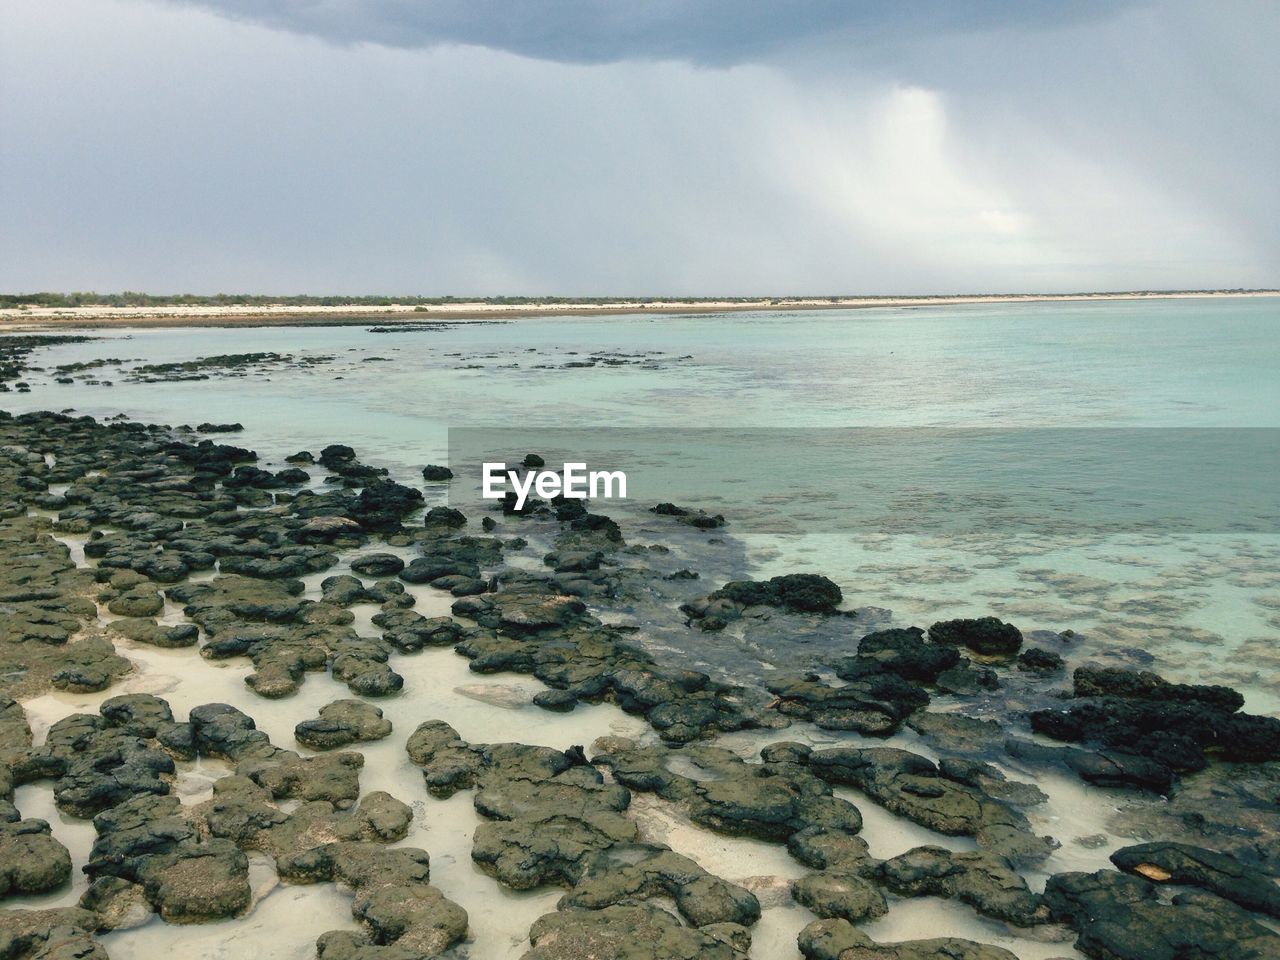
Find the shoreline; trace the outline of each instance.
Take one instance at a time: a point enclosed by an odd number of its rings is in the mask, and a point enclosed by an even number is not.
[[[722,313],[787,312],[1012,303],[1118,301],[1181,299],[1238,299],[1280,296],[1280,290],[1232,292],[1210,291],[984,295],[822,298],[763,298],[756,300],[728,300],[577,302],[498,304],[475,301],[423,306],[398,305],[294,306],[283,304],[260,306],[212,306],[112,307],[108,306],[0,308],[0,332],[25,333],[62,329],[316,326],[359,326],[370,322],[420,324],[574,316],[712,314]]]
[[[1280,720],[1242,713],[1233,687],[1168,684],[1156,674],[1100,664],[1074,633],[1021,629],[994,616],[888,630],[829,578],[809,571],[750,581],[672,575],[691,555],[632,548],[681,540],[677,513],[642,531],[599,514],[563,515],[547,505],[469,518],[440,504],[440,480],[402,486],[343,443],[281,460],[166,426],[42,413],[0,420],[0,491],[23,508],[0,518],[1,577],[14,626],[0,641],[0,747],[9,807],[30,864],[0,918],[0,931],[47,942],[57,933],[84,955],[140,960],[183,945],[201,955],[230,939],[263,938],[275,951],[357,942],[461,944],[477,960],[581,957],[558,948],[661,937],[681,956],[830,958],[806,948],[835,933],[879,956],[941,956],[938,948],[1012,960],[1074,955],[1087,937],[1156,939],[1180,923],[1189,943],[1277,943],[1255,914],[1277,915],[1264,849],[1274,849],[1274,827],[1259,815]],[[842,681],[789,672],[743,683],[661,661],[673,638],[690,647],[734,622],[777,638],[839,638],[816,654]],[[1149,882],[1193,887],[1199,913],[1159,901]],[[1195,760],[1144,731],[1175,724]],[[1120,723],[1126,749],[1103,748],[1099,725]],[[710,575],[712,554],[695,550],[693,564]],[[939,694],[962,709],[928,709]],[[1187,856],[1215,872],[1186,873]],[[115,775],[125,750],[130,781]]]

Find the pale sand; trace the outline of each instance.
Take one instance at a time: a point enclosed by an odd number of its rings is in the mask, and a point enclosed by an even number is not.
[[[672,314],[914,307],[1017,302],[1055,302],[1207,298],[1248,298],[1280,296],[1280,290],[1257,291],[1205,291],[1045,294],[816,298],[765,298],[750,300],[696,301],[624,299],[610,302],[497,304],[480,301],[446,303],[425,308],[406,305],[299,306],[295,305],[119,307],[93,306],[66,308],[41,307],[0,309],[0,332],[24,332],[65,328],[155,327],[243,327],[331,325],[362,325],[370,323],[420,323],[550,316],[591,316],[621,314]]]

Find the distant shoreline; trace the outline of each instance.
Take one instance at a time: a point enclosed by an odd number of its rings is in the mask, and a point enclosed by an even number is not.
[[[1207,298],[1251,298],[1280,296],[1280,290],[1208,291],[930,296],[819,298],[772,298],[721,300],[642,300],[497,303],[481,301],[457,301],[426,306],[353,304],[347,305],[184,305],[129,307],[96,306],[0,308],[0,333],[41,331],[59,329],[221,327],[332,326],[366,325],[372,322],[412,324],[560,316],[591,316],[637,314],[669,315],[674,314],[884,308],[996,303],[1117,301]]]

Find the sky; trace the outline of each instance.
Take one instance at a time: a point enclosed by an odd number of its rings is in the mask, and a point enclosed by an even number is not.
[[[1270,0],[859,0],[522,0],[0,0],[0,290],[575,296],[919,294],[1280,287],[1280,4]]]

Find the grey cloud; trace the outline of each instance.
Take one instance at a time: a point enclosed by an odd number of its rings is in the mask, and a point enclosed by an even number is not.
[[[713,70],[654,53],[594,67],[519,57],[473,45],[441,44],[429,50],[370,43],[326,43],[300,31],[253,28],[177,0],[61,0],[56,5],[0,0],[0,191],[7,221],[0,231],[0,289],[115,289],[574,295],[1049,290],[1275,285],[1280,273],[1280,117],[1273,96],[1280,72],[1270,41],[1280,24],[1274,0],[1234,0],[1223,8],[1173,0],[1083,22],[944,33],[935,21],[914,35],[902,16],[882,18],[878,30],[899,40],[856,45],[790,34],[803,49],[772,48],[764,62]],[[341,2],[315,0],[336,24]]]
[[[679,60],[708,65],[728,65],[767,57],[787,47],[816,40],[857,42],[863,55],[874,56],[877,50],[923,35],[998,28],[1027,29],[1049,28],[1108,15],[1132,4],[1132,0],[970,0],[963,4],[950,0],[660,0],[639,3],[610,0],[328,0],[166,0],[174,4],[205,9],[216,14],[339,43],[364,42],[406,48],[456,44],[481,46],[539,59],[580,63],[601,63],[632,59]]]

